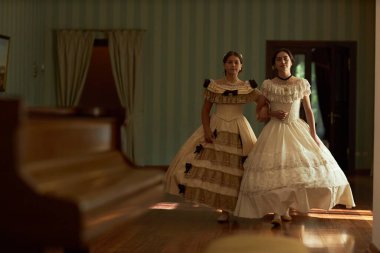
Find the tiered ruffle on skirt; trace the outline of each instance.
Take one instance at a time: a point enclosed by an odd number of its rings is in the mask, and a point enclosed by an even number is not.
[[[210,126],[216,137],[213,143],[206,143],[204,139],[204,134],[203,127],[198,128],[195,132],[186,142],[182,147],[173,160],[166,174],[165,185],[166,191],[172,194],[181,195],[187,200],[219,209],[229,211],[233,211],[236,205],[243,169],[244,160],[256,141],[256,138],[246,118],[242,115],[238,115],[234,118],[229,120],[223,119],[223,116],[215,114],[211,116]]]
[[[296,209],[301,212],[307,213],[311,208],[330,209],[339,203],[349,208],[355,206],[354,201],[349,183],[345,175],[330,152],[323,144],[319,147],[311,136],[308,124],[299,117],[300,98],[310,94],[310,85],[303,79],[299,79],[296,83],[289,85],[283,85],[265,81],[262,92],[270,101],[273,110],[281,110],[290,112],[287,118],[284,122],[273,117],[263,129],[256,143],[244,164],[245,170],[238,201],[236,206],[235,215],[248,218],[259,218],[269,213],[285,214],[289,207]]]

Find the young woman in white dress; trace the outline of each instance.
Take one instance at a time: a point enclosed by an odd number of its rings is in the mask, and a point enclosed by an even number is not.
[[[201,115],[203,125],[197,129],[184,144],[172,161],[166,173],[165,182],[165,190],[169,193],[182,196],[187,200],[218,209],[223,210],[217,221],[223,222],[227,221],[230,213],[234,211],[240,187],[241,178],[243,173],[243,162],[256,141],[256,137],[249,123],[243,114],[243,108],[246,103],[260,101],[261,104],[265,104],[265,98],[260,93],[255,82],[239,80],[238,74],[242,71],[243,59],[240,53],[230,51],[223,57],[223,64],[225,72],[225,77],[217,80],[205,80],[204,102]],[[215,111],[210,115],[211,109],[215,103]]]
[[[272,224],[281,226],[281,220],[288,221],[292,219],[289,213],[289,208],[293,208],[301,212],[306,213],[312,208],[330,209],[339,203],[351,207],[355,206],[350,186],[345,175],[329,151],[323,144],[316,134],[315,123],[309,97],[311,93],[309,82],[305,79],[295,77],[291,73],[291,67],[294,61],[292,54],[287,48],[276,51],[272,59],[272,64],[277,73],[276,77],[264,81],[261,88],[262,93],[270,104],[269,121],[262,130],[255,145],[249,154],[244,164],[245,171],[243,176],[238,200],[234,214],[241,217],[252,218],[259,218],[269,213],[274,213]],[[307,123],[299,117],[301,102],[306,113]]]

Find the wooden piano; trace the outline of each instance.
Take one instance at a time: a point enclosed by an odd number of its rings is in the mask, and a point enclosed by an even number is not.
[[[41,110],[28,113],[19,100],[10,98],[0,98],[0,212],[1,216],[0,235],[3,247],[1,252],[45,252],[49,248],[59,248],[66,252],[89,252],[88,244],[103,233],[124,222],[137,217],[155,203],[161,200],[163,193],[162,189],[163,169],[138,167],[127,161],[120,150],[120,122],[114,117],[99,117],[79,115],[70,110]]]

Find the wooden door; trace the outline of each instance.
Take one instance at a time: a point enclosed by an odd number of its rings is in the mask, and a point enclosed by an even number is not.
[[[312,54],[312,61],[315,65],[316,80],[316,84],[318,88],[318,93],[322,115],[325,125],[325,135],[324,137],[327,141],[328,146],[335,158],[343,169],[348,168],[350,151],[349,142],[349,102],[349,93],[350,59],[349,52],[346,48],[338,46],[328,47],[316,48]]]
[[[339,164],[345,172],[352,172],[355,167],[355,136],[356,114],[356,100],[355,96],[356,90],[356,70],[355,66],[356,60],[356,42],[312,41],[267,41],[267,76],[271,77],[271,59],[273,52],[280,48],[288,48],[294,55],[298,59],[303,59],[304,66],[302,76],[308,80],[313,87],[315,91],[311,98],[318,100],[319,107],[318,110],[321,119],[320,124],[323,125],[323,130],[320,135]]]

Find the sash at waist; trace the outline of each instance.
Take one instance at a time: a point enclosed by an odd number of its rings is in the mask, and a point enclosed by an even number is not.
[[[223,120],[227,121],[231,121],[236,120],[242,118],[244,118],[244,115],[242,114],[224,114],[216,112],[216,113],[212,114],[215,116]]]

